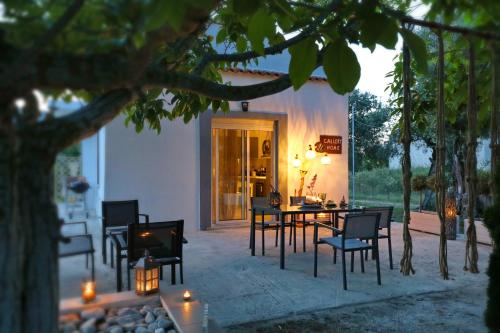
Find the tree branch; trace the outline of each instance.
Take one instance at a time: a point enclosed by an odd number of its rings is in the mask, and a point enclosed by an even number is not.
[[[272,55],[280,53],[286,49],[313,35],[315,31],[331,13],[339,8],[341,4],[341,0],[334,0],[326,6],[322,7],[323,12],[314,22],[309,25],[301,32],[297,35],[281,43],[265,48],[264,49],[264,54],[260,54],[254,51],[249,51],[241,53],[225,54],[208,54],[204,56],[198,65],[193,71],[194,74],[201,74],[206,66],[211,62],[240,62],[268,55]]]
[[[123,108],[135,98],[135,96],[130,89],[118,89],[107,92],[80,109],[75,111],[68,115],[58,118],[53,118],[37,124],[37,130],[40,137],[45,137],[49,136],[48,139],[53,141],[48,145],[57,151],[65,148],[76,142],[84,139],[96,133],[102,127],[114,118]]]
[[[56,22],[37,40],[33,44],[30,48],[30,52],[37,53],[53,40],[71,21],[80,10],[86,0],[74,0],[73,2],[66,10]]]
[[[146,74],[141,83],[142,86],[153,86],[162,87],[167,89],[180,90],[202,95],[210,98],[219,100],[236,101],[248,99],[252,99],[277,93],[289,88],[292,84],[287,73],[277,79],[257,84],[242,86],[233,86],[216,83],[198,76],[190,74],[167,71],[157,68],[151,68]]]

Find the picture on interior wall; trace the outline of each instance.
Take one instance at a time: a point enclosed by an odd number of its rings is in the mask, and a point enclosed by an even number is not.
[[[271,152],[271,141],[269,140],[264,140],[262,146],[262,150],[263,156],[270,156]]]

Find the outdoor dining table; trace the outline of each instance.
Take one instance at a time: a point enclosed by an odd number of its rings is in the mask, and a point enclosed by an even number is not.
[[[128,226],[119,227],[108,228],[106,232],[109,236],[113,245],[114,245],[116,252],[116,288],[117,292],[121,292],[123,287],[122,280],[122,259],[127,257],[124,255],[122,255],[122,251],[127,249],[127,238]],[[186,244],[189,242],[183,237],[183,243]],[[156,246],[153,243],[152,246]]]
[[[301,214],[305,217],[306,214],[319,214],[323,213],[329,215],[330,221],[338,229],[339,213],[346,213],[361,212],[363,209],[350,206],[343,207],[313,206],[310,207],[306,206],[300,206],[282,205],[276,208],[270,206],[260,207],[256,206],[251,208],[251,255],[255,257],[255,235],[256,215],[272,215],[279,216],[280,228],[280,268],[285,270],[285,224],[286,216],[301,215]]]

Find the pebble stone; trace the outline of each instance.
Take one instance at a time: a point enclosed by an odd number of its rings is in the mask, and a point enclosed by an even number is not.
[[[104,309],[100,307],[96,307],[96,308],[87,309],[82,311],[81,314],[81,318],[85,319],[89,319],[94,318],[97,320],[104,318],[106,314]]]
[[[96,320],[95,318],[92,318],[87,320],[81,325],[80,330],[83,333],[95,333],[96,331],[96,326],[95,328]]]
[[[155,321],[156,318],[155,317],[153,313],[151,312],[147,312],[147,313],[145,317],[145,321],[148,325],[149,324]]]
[[[165,330],[162,328],[159,328],[155,329],[154,333],[165,333]]]
[[[112,325],[109,329],[109,333],[122,333],[124,332],[122,327],[117,325],[113,326]]]

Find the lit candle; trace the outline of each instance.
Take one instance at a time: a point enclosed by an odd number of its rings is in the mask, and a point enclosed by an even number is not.
[[[88,281],[84,281],[82,284],[82,302],[87,303],[92,301],[96,298],[95,282],[91,280]]]
[[[183,293],[183,297],[184,301],[190,301],[191,299],[191,293],[187,290]]]

